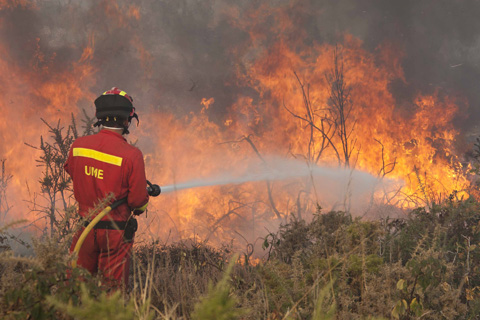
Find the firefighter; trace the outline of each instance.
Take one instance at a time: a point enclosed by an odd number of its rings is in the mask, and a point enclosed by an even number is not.
[[[74,141],[69,152],[69,157],[64,167],[66,171],[72,178],[75,198],[79,206],[79,214],[87,220],[84,227],[94,218],[89,215],[91,210],[110,193],[114,194],[117,200],[126,197],[127,201],[113,210],[102,219],[87,236],[78,254],[77,264],[93,274],[100,273],[113,284],[120,285],[128,284],[129,269],[134,236],[137,226],[137,222],[133,216],[141,214],[145,211],[149,198],[143,156],[139,149],[129,144],[123,136],[129,133],[128,129],[132,119],[138,117],[132,104],[133,99],[123,91],[115,87],[103,93],[95,100],[97,123],[93,126],[101,126],[100,132],[96,134],[79,138]],[[72,252],[78,239],[84,228],[82,228],[74,237],[70,251]]]

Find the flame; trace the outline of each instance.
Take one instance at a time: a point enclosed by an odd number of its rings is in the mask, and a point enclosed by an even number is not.
[[[103,0],[100,4],[103,10],[103,11],[110,21],[115,22],[118,27],[125,27],[132,21],[137,21],[141,18],[140,10],[138,7],[132,4],[128,5],[121,5],[115,0]],[[113,35],[120,38],[123,36],[121,34]]]
[[[458,109],[455,99],[442,95],[439,91],[426,95],[419,92],[406,113],[399,112],[396,100],[390,90],[392,80],[406,81],[400,62],[404,53],[387,44],[373,53],[365,51],[361,41],[347,34],[341,45],[317,44],[302,48],[297,41],[293,46],[281,38],[246,64],[246,71],[237,75],[240,82],[256,90],[258,97],[240,96],[220,123],[209,120],[209,108],[214,102],[214,98],[202,98],[200,114],[192,113],[181,120],[169,115],[149,117],[152,128],[164,128],[160,134],[162,140],[154,141],[155,151],[147,152],[149,174],[159,181],[183,181],[193,177],[208,177],[219,171],[242,172],[250,160],[271,154],[281,154],[325,166],[336,166],[345,164],[345,158],[336,154],[331,146],[320,147],[324,135],[309,126],[307,113],[312,112],[312,123],[319,128],[322,121],[335,121],[327,110],[331,106],[328,76],[332,71],[335,52],[341,51],[341,62],[352,105],[347,131],[351,132],[351,167],[368,172],[375,176],[395,178],[405,182],[405,186],[375,195],[378,201],[402,208],[429,205],[450,195],[465,196],[469,183],[468,176],[456,154],[455,143],[458,133],[451,123]],[[270,190],[265,182],[180,191],[174,196],[164,195],[162,212],[166,213],[163,218],[155,217],[148,222],[152,235],[159,229],[177,230],[179,237],[197,235],[211,240],[237,237],[236,232],[249,235],[256,228],[273,227],[276,218],[290,213],[313,212],[317,204],[329,203],[324,194],[317,194],[307,182],[298,180],[293,183],[275,182]],[[338,135],[331,135],[332,143],[340,150],[342,143]],[[307,111],[305,104],[306,94],[312,110]],[[254,32],[252,42],[261,41]],[[290,24],[283,24],[281,30],[289,29]],[[168,168],[167,173],[157,168]],[[163,159],[155,164],[153,159]],[[143,128],[147,132],[153,129]]]
[[[5,9],[10,9],[18,7],[26,7],[33,6],[35,2],[31,0],[1,0],[0,3],[0,10]]]
[[[361,40],[346,34],[338,45],[306,42],[299,22],[287,14],[297,2],[273,9],[268,4],[242,13],[233,6],[224,11],[231,25],[248,33],[248,40],[229,50],[237,66],[236,83],[249,89],[249,94],[238,94],[231,105],[217,106],[220,101],[213,92],[200,99],[190,112],[180,116],[167,108],[144,104],[137,110],[142,119],[141,126],[132,130],[132,141],[136,141],[144,154],[148,179],[161,185],[179,183],[192,179],[205,179],[224,174],[233,177],[248,173],[255,163],[259,168],[268,167],[271,155],[302,161],[312,166],[345,167],[347,153],[349,167],[368,172],[372,175],[404,181],[404,185],[375,194],[375,201],[382,204],[404,208],[431,204],[453,193],[460,197],[468,195],[469,178],[456,150],[457,131],[452,122],[458,111],[458,101],[439,90],[426,94],[418,92],[408,106],[399,106],[391,87],[393,81],[408,82],[400,63],[405,55],[398,45],[386,42],[373,52],[367,51]],[[71,113],[78,117],[85,100],[92,109],[92,101],[103,88],[93,90],[98,67],[93,61],[97,53],[94,46],[103,38],[97,33],[90,32],[87,40],[74,61],[62,70],[56,69],[57,55],[42,49],[39,38],[28,66],[19,63],[4,44],[0,44],[0,69],[4,75],[13,75],[2,86],[4,99],[0,100],[4,119],[11,119],[14,125],[0,125],[0,158],[7,158],[6,171],[14,175],[8,195],[18,200],[32,199],[40,173],[31,160],[39,157],[39,151],[24,146],[23,141],[34,145],[46,130],[39,117],[53,124],[60,119],[66,124]],[[292,214],[301,218],[316,211],[317,204],[331,208],[332,194],[318,191],[313,179],[303,177],[286,181],[251,182],[185,190],[163,195],[151,202],[150,213],[143,224],[144,234],[170,240],[196,236],[218,243],[234,238],[253,243],[259,235],[275,231],[279,223]],[[332,111],[331,86],[335,55],[348,93],[347,104],[351,109],[344,127],[349,145],[344,151],[337,119]],[[114,27],[115,37],[124,28],[133,31],[130,25],[142,21],[141,9],[131,4],[123,6],[112,0],[104,0],[100,7]],[[139,35],[124,39],[140,62],[142,73],[138,81],[151,81],[154,75],[152,68],[156,52],[149,52]],[[34,222],[39,217],[17,202],[17,218],[25,217]],[[12,1],[2,1],[0,9],[13,7]],[[268,37],[261,26],[266,24],[271,25]],[[296,10],[306,13],[309,7],[298,6]],[[21,1],[19,5],[34,7],[29,1]]]
[[[95,72],[90,63],[93,53],[93,35],[89,44],[84,48],[83,53],[78,60],[64,70],[59,71],[55,66],[57,57],[54,53],[49,55],[43,51],[39,39],[36,39],[36,47],[27,65],[18,61],[11,51],[0,43],[0,68],[4,75],[8,75],[8,81],[2,81],[2,90],[4,98],[0,102],[0,107],[4,121],[4,125],[0,126],[0,159],[6,159],[5,171],[13,176],[8,186],[7,193],[12,209],[10,219],[16,220],[26,218],[33,222],[38,220],[38,214],[35,210],[36,206],[42,202],[40,189],[37,182],[40,178],[42,169],[37,166],[34,159],[39,159],[41,152],[24,144],[27,143],[33,146],[38,146],[40,141],[40,135],[47,137],[46,128],[41,119],[54,125],[61,119],[66,123],[70,114],[77,114],[79,110],[77,106],[82,99],[92,100],[94,96],[90,93],[91,77]],[[7,1],[7,4],[11,3],[12,8],[20,5],[35,11],[35,6],[26,0],[15,4]]]

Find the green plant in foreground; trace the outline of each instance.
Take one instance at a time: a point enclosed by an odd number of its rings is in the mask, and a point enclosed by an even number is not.
[[[58,300],[53,296],[49,296],[46,298],[48,303],[55,307],[57,309],[79,320],[85,319],[86,320],[94,319],[103,320],[115,319],[120,320],[128,320],[135,319],[135,308],[132,299],[128,304],[124,305],[124,300],[120,291],[117,291],[110,295],[104,291],[98,298],[91,297],[85,285],[81,283],[81,305],[75,306],[71,301],[67,303]]]
[[[237,319],[242,313],[242,311],[236,308],[236,298],[230,294],[230,285],[229,281],[232,270],[238,255],[235,255],[231,260],[221,280],[214,286],[210,284],[207,295],[200,300],[196,305],[191,319],[200,320],[208,320],[213,319],[220,320]]]
[[[403,298],[397,301],[391,313],[391,316],[396,319],[400,319],[407,318],[414,315],[419,317],[422,313],[423,309],[423,305],[418,301],[416,297],[411,297],[410,299],[406,298]],[[400,279],[397,283],[397,289],[405,296],[409,295],[408,285],[404,279]],[[412,288],[410,297],[414,292]],[[415,287],[415,285],[412,286]]]
[[[336,309],[336,305],[334,300],[332,299],[331,292],[333,284],[333,281],[330,281],[327,285],[320,290],[319,295],[314,308],[314,312],[311,320],[329,320],[335,318]]]

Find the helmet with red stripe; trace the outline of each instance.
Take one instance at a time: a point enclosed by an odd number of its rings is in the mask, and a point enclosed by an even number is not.
[[[113,88],[105,92],[95,100],[96,111],[96,115],[98,122],[94,125],[97,126],[102,124],[106,121],[108,121],[111,119],[127,119],[129,124],[133,118],[136,118],[138,124],[138,117],[133,106],[133,98],[124,91],[117,88],[118,87],[113,87]],[[129,127],[125,128],[125,132],[128,133],[128,128]]]

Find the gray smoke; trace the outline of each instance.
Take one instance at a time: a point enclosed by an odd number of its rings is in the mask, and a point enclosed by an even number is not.
[[[281,36],[294,41],[302,31],[305,43],[340,42],[344,33],[349,33],[361,39],[371,52],[386,41],[395,43],[406,52],[402,63],[407,81],[391,83],[400,108],[411,108],[412,97],[418,92],[428,93],[438,88],[445,94],[465,97],[470,109],[463,106],[456,122],[459,129],[469,130],[479,117],[480,85],[480,2],[472,0],[459,1],[443,0],[412,1],[357,0],[249,1],[214,0],[194,1],[185,0],[173,1],[142,0],[134,3],[139,7],[140,20],[132,17],[131,1],[86,1],[54,0],[37,2],[35,6],[19,6],[0,10],[0,18],[3,23],[0,29],[0,39],[17,63],[29,69],[38,45],[47,58],[54,56],[53,70],[62,70],[78,59],[92,34],[95,40],[93,64],[98,70],[92,82],[92,92],[102,92],[114,85],[123,88],[134,96],[140,105],[153,105],[157,108],[180,114],[200,108],[198,101],[203,97],[215,96],[212,116],[220,118],[239,94],[256,96],[255,92],[236,83],[234,73],[243,58],[241,53],[231,51],[240,44],[249,44],[249,36],[245,30],[236,26],[225,12],[234,11],[264,37],[260,46],[267,46],[278,39],[278,35],[270,31],[278,12],[272,10],[272,16],[260,21],[248,21],[250,13],[267,4],[272,8],[281,8],[297,28]],[[146,65],[142,64],[141,53],[135,43],[141,44],[150,56]]]

